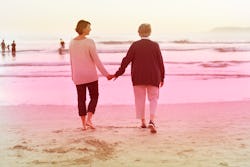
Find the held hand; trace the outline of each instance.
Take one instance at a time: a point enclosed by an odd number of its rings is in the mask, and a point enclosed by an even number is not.
[[[113,75],[108,75],[107,78],[109,80],[113,79],[115,76]]]
[[[160,82],[159,87],[162,87],[164,84],[164,82]]]

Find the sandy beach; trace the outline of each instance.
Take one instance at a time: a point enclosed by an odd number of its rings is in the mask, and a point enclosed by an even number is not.
[[[205,1],[169,1],[165,0],[147,1],[137,1],[133,0],[121,1],[110,0],[100,1],[57,1],[45,0],[39,1],[23,0],[21,1],[2,1],[0,8],[1,13],[0,44],[0,167],[250,167],[250,9],[250,0],[237,1],[233,0]],[[95,51],[109,74],[115,74],[120,67],[124,57],[133,53],[141,53],[145,58],[133,58],[133,62],[128,65],[123,75],[114,80],[107,80],[105,73],[97,64],[98,84],[98,103],[93,121],[96,129],[83,130],[77,107],[78,101],[76,86],[72,80],[72,63],[79,64],[79,71],[86,71],[94,76],[95,71],[91,63],[97,59]],[[149,73],[153,81],[158,75],[152,75],[156,68],[163,69],[162,64],[157,61],[149,61],[149,57],[157,56],[161,63],[158,47],[159,45],[165,70],[164,86],[160,88],[155,122],[157,134],[150,133],[150,128],[141,128],[140,120],[135,119],[134,98],[134,90],[131,78],[135,73],[135,62],[151,62],[146,65],[140,64],[140,73],[137,78],[142,78]],[[143,37],[158,43],[151,49],[144,48],[140,51],[133,51]],[[150,33],[145,36],[140,33],[139,26],[145,23],[150,25]],[[84,47],[76,47],[77,52],[73,52],[73,43],[87,43]],[[86,27],[77,26],[78,20],[85,20],[89,22]],[[83,50],[91,54],[91,58],[79,58]],[[79,84],[95,80],[84,76]],[[147,124],[149,121],[149,106],[147,106]],[[72,62],[72,56],[76,55],[77,60]],[[87,92],[87,102],[89,102],[89,92]],[[145,42],[142,47],[147,47]],[[82,59],[84,64],[80,65]],[[153,65],[154,70],[150,70]]]
[[[250,163],[250,101],[237,101],[233,102],[194,103],[184,104],[168,104],[159,106],[158,111],[156,125],[158,130],[158,134],[150,134],[149,129],[143,129],[139,128],[140,122],[135,119],[133,105],[104,105],[98,106],[94,121],[96,125],[97,129],[93,130],[82,131],[80,121],[77,115],[77,108],[74,106],[44,106],[38,105],[0,106],[1,117],[0,159],[0,166],[25,167],[37,166],[41,167],[56,166],[75,166],[98,167],[102,166],[117,167],[178,167],[182,166],[189,167],[247,167]]]

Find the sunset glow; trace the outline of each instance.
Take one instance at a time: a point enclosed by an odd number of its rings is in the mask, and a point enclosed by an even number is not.
[[[2,21],[0,35],[3,36],[12,33],[57,33],[64,34],[71,33],[75,26],[77,20],[82,19],[89,20],[92,24],[94,34],[95,33],[129,33],[134,32],[138,25],[144,22],[150,22],[153,26],[156,33],[174,33],[208,31],[215,27],[223,27],[227,26],[234,27],[246,27],[250,26],[249,18],[250,14],[249,5],[250,7],[250,1],[246,0],[242,0],[238,1],[234,0],[185,0],[187,1],[179,0],[172,1],[170,0],[136,0],[138,1],[130,0],[125,1],[107,0],[103,1],[95,0],[91,1],[81,0],[75,0],[71,1],[67,0],[57,0],[53,1],[49,0],[40,0],[36,1],[30,0],[23,0],[5,1],[1,0],[0,12],[1,10],[0,20]]]

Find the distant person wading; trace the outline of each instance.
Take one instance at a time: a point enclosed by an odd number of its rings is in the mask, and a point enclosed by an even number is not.
[[[16,44],[14,40],[11,45],[12,49],[11,47],[12,54],[15,54],[16,52]]]

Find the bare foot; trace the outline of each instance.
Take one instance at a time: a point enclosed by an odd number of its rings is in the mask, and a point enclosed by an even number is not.
[[[87,130],[85,118],[85,116],[81,116],[82,124],[83,128],[82,128],[84,131]]]
[[[95,129],[95,128],[91,121],[88,121],[86,124],[86,126],[90,127],[91,129]]]
[[[141,126],[141,128],[147,128],[146,124],[144,123],[142,123]]]

